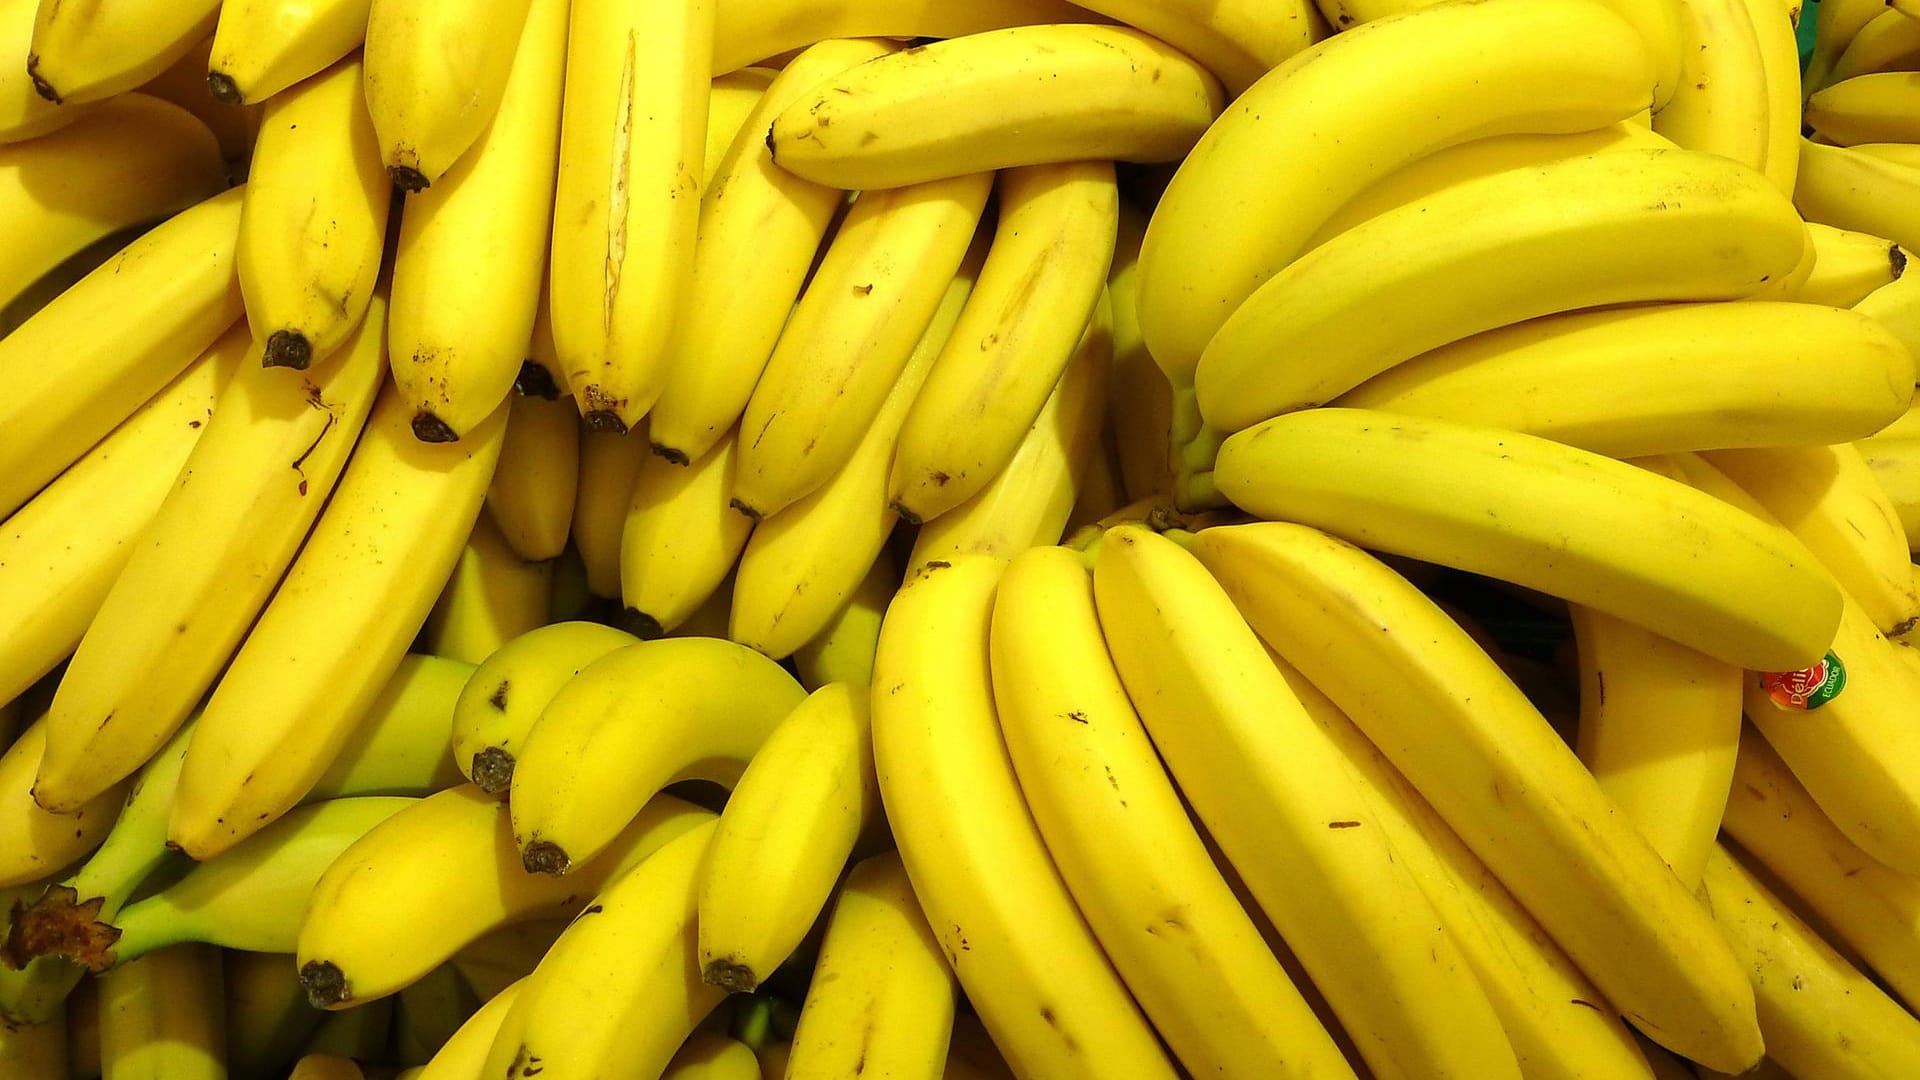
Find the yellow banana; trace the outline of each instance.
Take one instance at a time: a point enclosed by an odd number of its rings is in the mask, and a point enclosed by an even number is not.
[[[1813,50],[1808,60],[1803,81],[1803,92],[1808,95],[1826,85],[1837,61],[1860,31],[1875,18],[1887,12],[1888,6],[1883,0],[1824,0],[1817,5]]]
[[[0,1067],[8,1077],[20,1080],[67,1080],[70,1074],[67,1024],[62,1014],[39,1023],[24,1024],[0,1018]]]
[[[287,1080],[365,1080],[365,1074],[356,1058],[339,1054],[323,1052],[307,1052],[295,1063]]]
[[[832,1080],[869,1071],[878,1076],[935,1076],[945,1060],[955,1011],[954,978],[918,903],[898,853],[888,852],[857,863],[838,891],[783,1075],[787,1080]]]
[[[1802,303],[1823,304],[1838,307],[1852,307],[1874,291],[1895,281],[1904,273],[1909,257],[1900,246],[1878,236],[1810,222],[1808,228],[1817,255],[1812,275],[1797,289],[1792,298]]]
[[[54,698],[50,723],[50,755],[37,784],[37,797],[54,809],[70,808],[137,769],[187,717],[234,654],[321,512],[364,426],[383,374],[383,306],[375,303],[357,336],[335,356],[305,373],[262,367],[249,359],[215,405],[215,417],[106,595]]]
[[[981,0],[959,5],[940,0],[726,0],[717,5],[713,63],[714,73],[727,72],[828,39],[866,37],[951,38],[1012,26],[1088,21],[1087,9],[1059,0]]]
[[[871,681],[874,655],[882,617],[901,576],[892,559],[883,553],[875,559],[853,594],[822,630],[792,655],[798,679],[810,692],[837,681],[867,686]]]
[[[1844,146],[1860,143],[1920,143],[1920,71],[1895,71],[1859,75],[1814,93],[1806,102],[1806,122],[1809,128],[1831,142]]]
[[[401,221],[394,259],[389,347],[394,379],[415,407],[414,432],[424,441],[452,441],[485,420],[512,389],[528,350],[544,273],[551,220],[566,51],[568,0],[521,0],[525,18],[497,110],[470,147],[425,190],[410,195]],[[493,17],[474,10],[458,16],[464,21]]]
[[[491,998],[467,1019],[437,1051],[415,1080],[468,1080],[480,1076],[493,1041],[507,1012],[512,1006],[526,982],[524,978],[509,985]]]
[[[589,591],[596,597],[619,598],[622,592],[620,563],[624,529],[638,475],[646,460],[647,448],[644,437],[632,437],[609,430],[597,430],[579,423],[579,440],[576,492],[571,523],[571,541],[584,563]]]
[[[476,665],[508,641],[547,623],[552,589],[552,563],[527,563],[506,541],[487,514],[479,515],[447,582],[425,623],[423,643],[426,652]]]
[[[139,86],[139,92],[165,100],[190,112],[213,133],[224,157],[227,173],[234,180],[244,179],[257,135],[262,107],[221,102],[209,92],[208,70],[212,41],[208,37],[177,59],[165,71]]]
[[[1652,116],[1653,130],[1684,148],[1721,155],[1757,170],[1763,170],[1769,154],[1771,100],[1758,33],[1745,0],[1676,0],[1683,60],[1681,78],[1671,99]]]
[[[326,1014],[309,1007],[297,979],[294,958],[285,954],[230,951],[223,952],[223,988],[226,1000],[227,1063],[230,1076],[245,1077],[285,1074],[299,1055],[300,1049],[312,1036]]]
[[[365,102],[377,137],[378,154],[397,188],[417,193],[435,183],[480,140],[501,107],[530,16],[531,0],[372,0],[365,32]]]
[[[364,43],[372,0],[226,0],[221,4],[206,72],[207,87],[217,100],[232,105],[258,103],[331,66]]]
[[[1285,2],[1186,0],[1168,3],[1151,0],[1090,0],[1080,6],[1141,29],[1195,58],[1223,84],[1228,98],[1237,97],[1271,68],[1328,35],[1328,28],[1310,0],[1289,0]]]
[[[565,621],[534,629],[508,642],[481,661],[461,691],[453,709],[452,732],[454,758],[465,775],[491,794],[504,795],[511,781],[516,757],[534,723],[557,691],[593,660],[638,641],[629,633],[596,623]]]
[[[1830,86],[1860,75],[1888,71],[1920,69],[1920,19],[1897,10],[1889,10],[1876,16],[1862,28],[1835,62],[1826,84]],[[1820,87],[1810,87],[1811,92]]]
[[[487,510],[510,546],[529,562],[556,559],[566,548],[579,478],[580,438],[578,412],[569,400],[516,391],[509,398],[508,428],[500,459],[486,497]]]
[[[1861,441],[1857,446],[1882,494],[1893,508],[1911,547],[1920,533],[1920,438],[1895,438],[1878,437]]]
[[[65,814],[52,814],[36,804],[29,790],[45,749],[47,726],[43,718],[27,727],[0,756],[0,862],[0,889],[43,879],[80,860],[97,847],[112,828],[124,799],[125,785],[112,786]]]
[[[709,1031],[696,1030],[688,1037],[660,1074],[661,1080],[761,1080],[761,1070],[758,1057],[752,1047],[741,1041]]]
[[[1909,165],[1868,154],[1855,149],[1819,144],[1803,138],[1800,144],[1800,166],[1794,194],[1794,203],[1808,221],[1885,237],[1909,251],[1920,249],[1920,162]]]
[[[37,16],[38,0],[0,0],[0,144],[24,141],[55,131],[81,118],[92,109],[86,104],[60,105],[41,96],[26,67]]]
[[[751,67],[715,76],[710,85],[703,161],[702,184],[703,195],[712,185],[724,154],[756,108],[779,70],[765,67]]]
[[[156,76],[213,32],[221,0],[97,0],[91,4],[42,0],[36,16],[26,66],[34,87],[44,99],[63,105],[103,99],[134,88]]]
[[[702,157],[710,84],[715,0],[639,6],[618,0],[575,0],[571,9],[559,168],[553,217],[550,294],[556,351],[578,407],[591,427],[625,434],[652,406],[669,371],[669,332],[682,311],[697,231]]]
[[[814,182],[849,189],[890,188],[993,169],[1067,162],[1117,160],[1151,162],[1177,160],[1191,149],[1226,103],[1219,81],[1196,61],[1156,38],[1131,28],[1072,23],[1000,29],[937,42],[865,63],[817,85],[775,117],[767,138],[774,163]]]
[[[752,650],[724,639],[676,638],[641,643],[611,652],[585,667],[553,696],[528,734],[513,770],[510,799],[514,835],[530,873],[567,874],[602,850],[656,792],[675,781],[699,777],[731,787],[772,730],[806,694],[785,670]],[[644,725],[632,722],[637,711],[648,717]]]
[[[570,921],[566,917],[511,924],[485,935],[456,954],[451,963],[476,996],[490,1000],[510,985],[530,974]]]
[[[379,691],[346,748],[332,760],[306,797],[306,801],[357,795],[422,795],[458,784],[462,777],[454,762],[452,720],[457,698],[475,670],[474,665],[445,657],[408,653]]]
[[[1112,320],[1113,357],[1109,382],[1107,414],[1119,457],[1124,500],[1171,497],[1174,477],[1171,455],[1174,406],[1172,387],[1147,348],[1140,332],[1137,312],[1139,247],[1147,224],[1146,214],[1124,199],[1120,202],[1115,249],[1107,284]]]
[[[228,1070],[221,952],[207,945],[187,943],[152,952],[101,975],[99,982],[99,1026],[100,1054],[105,1074],[117,1080],[226,1080]]]
[[[232,189],[194,206],[136,239],[0,339],[0,381],[9,391],[0,401],[0,428],[8,434],[0,444],[0,517],[7,516],[180,373],[240,317],[242,304],[234,267],[243,189]]]
[[[410,433],[407,402],[391,389],[383,394],[325,511],[279,588],[214,689],[190,746],[168,828],[169,841],[199,860],[225,850],[297,803],[351,737],[353,726],[401,658],[451,571],[476,517],[500,448],[506,409],[457,445],[420,444]],[[316,641],[314,627],[327,628]]]
[[[698,459],[679,465],[660,455],[648,455],[639,466],[620,541],[620,594],[626,608],[643,628],[643,637],[654,637],[682,626],[718,588],[733,567],[753,530],[753,521],[730,506],[738,455],[736,439],[730,432]]]

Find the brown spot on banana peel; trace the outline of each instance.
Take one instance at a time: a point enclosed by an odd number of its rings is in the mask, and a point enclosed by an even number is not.
[[[716,959],[706,965],[702,973],[703,982],[733,993],[752,993],[759,984],[759,979],[749,966],[732,958]]]
[[[310,961],[300,967],[298,977],[311,1007],[323,1010],[335,1008],[352,1000],[351,987],[343,971],[331,961]]]

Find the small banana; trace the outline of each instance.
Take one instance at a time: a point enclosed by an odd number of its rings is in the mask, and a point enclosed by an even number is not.
[[[597,430],[576,420],[579,442],[576,490],[570,529],[572,544],[584,563],[589,591],[596,597],[618,598],[622,594],[620,565],[623,534],[637,477],[649,451],[643,435],[630,436],[606,430]]]
[[[524,560],[507,542],[489,516],[482,514],[476,519],[472,532],[424,626],[424,651],[476,665],[508,641],[547,623],[551,600],[553,568],[551,562],[531,563]]]
[[[1769,157],[1771,100],[1758,32],[1745,0],[1676,0],[1683,59],[1680,82],[1670,100],[1653,114],[1652,129],[1684,148],[1721,155],[1761,171]]]
[[[1309,0],[1269,3],[1262,0],[1176,0],[1170,3],[1157,0],[1093,0],[1080,6],[1140,29],[1192,56],[1223,83],[1228,99],[1238,96],[1268,71],[1299,51],[1328,36],[1329,30]]]
[[[1112,362],[1109,382],[1107,415],[1118,453],[1124,501],[1170,497],[1174,482],[1172,456],[1175,403],[1172,385],[1147,348],[1138,321],[1138,253],[1147,223],[1146,214],[1124,198],[1120,203],[1114,256],[1106,287],[1112,321]],[[1194,410],[1191,395],[1187,399],[1189,414]]]
[[[892,559],[883,552],[873,563],[853,593],[822,630],[792,655],[793,663],[801,684],[811,692],[836,681],[864,685],[871,683],[873,662],[880,626],[888,603],[899,585],[901,576]]]
[[[92,3],[43,2],[39,5],[25,66],[36,90],[44,98],[59,105],[101,100],[136,87],[156,76],[213,32],[221,0],[98,0]]]
[[[1821,144],[1803,138],[1800,143],[1800,164],[1793,203],[1808,221],[1885,237],[1909,251],[1920,249],[1920,162],[1904,164],[1855,149]]]
[[[1803,94],[1809,95],[1826,85],[1837,61],[1854,39],[1873,19],[1889,12],[1887,3],[1874,0],[1825,0],[1817,5],[1813,48],[1808,60],[1803,80]]]
[[[487,0],[479,4],[457,0],[372,0],[365,31],[365,100],[372,127],[378,132],[376,153],[397,187],[409,192],[421,191],[437,181],[480,139],[501,106],[533,0]]]
[[[1807,227],[1817,255],[1813,271],[1791,298],[1802,303],[1851,307],[1876,290],[1902,277],[1910,257],[1899,245],[1878,236],[1811,222]]]
[[[728,432],[702,456],[688,463],[676,463],[661,455],[649,455],[639,466],[620,541],[620,594],[631,618],[643,628],[642,636],[655,637],[681,627],[719,588],[746,546],[755,523],[730,505],[738,455],[735,435]]]
[[[1814,93],[1806,102],[1806,122],[1809,128],[1831,142],[1844,146],[1860,143],[1920,143],[1920,71],[1894,71],[1858,75]]]
[[[363,44],[372,0],[222,0],[205,73],[208,90],[217,100],[231,105],[256,104],[329,67]]]
[[[100,1056],[105,1074],[119,1080],[226,1080],[228,1073],[226,1016],[220,951],[206,945],[186,943],[148,953],[99,976]]]
[[[590,622],[566,621],[537,628],[509,641],[482,661],[462,688],[452,711],[453,755],[462,773],[483,789],[499,797],[508,791],[517,757],[529,732],[556,692],[592,661],[639,640],[624,631]]]
[[[579,415],[570,400],[515,391],[509,398],[509,421],[501,456],[486,496],[486,508],[509,545],[528,562],[555,560],[566,548],[579,480],[580,456]]]
[[[977,0],[960,6],[943,0],[846,0],[825,8],[813,0],[760,0],[754,3],[723,2],[716,11],[713,69],[716,73],[727,72],[825,40],[843,38],[953,38],[1011,26],[1089,21],[1087,9],[1059,0]]]
[[[1886,71],[1913,70],[1920,66],[1920,20],[1900,10],[1889,10],[1876,16],[1859,31],[1836,61],[1825,85],[1830,86],[1860,75]],[[1809,87],[1810,92],[1816,92],[1823,87]]]

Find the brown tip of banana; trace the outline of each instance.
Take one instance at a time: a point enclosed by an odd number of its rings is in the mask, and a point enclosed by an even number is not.
[[[415,438],[424,443],[448,443],[457,441],[458,435],[448,424],[430,412],[423,411],[412,417],[411,426]]]
[[[56,105],[63,104],[63,99],[54,87],[38,74],[38,67],[40,59],[36,53],[28,55],[26,69],[36,93],[42,98]]]
[[[217,71],[209,71],[207,81],[210,93],[218,101],[229,106],[238,106],[244,103],[243,95],[235,81],[225,73]]]
[[[476,785],[489,794],[504,794],[510,790],[516,762],[513,755],[500,747],[487,747],[474,754],[471,767],[471,778]]]
[[[731,508],[742,514],[755,523],[759,523],[763,518],[762,513],[738,498],[732,498],[729,504]]]
[[[329,961],[310,961],[300,967],[298,977],[312,1007],[316,1009],[332,1009],[352,999],[351,989],[345,976],[338,966]]]
[[[732,993],[753,993],[759,984],[759,979],[749,967],[731,960],[723,959],[713,961],[705,966],[702,976],[704,982]]]
[[[277,330],[268,337],[263,358],[263,367],[287,367],[296,370],[304,370],[310,365],[312,358],[311,345],[303,335],[295,331]]]
[[[620,619],[620,628],[643,640],[653,640],[662,637],[666,632],[660,620],[644,612],[629,607],[623,609]]]
[[[684,452],[659,443],[651,443],[651,449],[653,453],[673,464],[683,466],[690,465],[690,456]]]
[[[523,866],[528,873],[558,875],[565,875],[570,868],[570,858],[558,845],[548,841],[534,841],[523,850]]]
[[[1908,263],[1908,256],[1897,243],[1890,245],[1889,254],[1892,276],[1895,280],[1903,275]]]
[[[546,367],[531,359],[523,361],[515,382],[515,391],[524,396],[535,397],[550,401],[555,400],[560,396],[559,386],[553,375]]]
[[[394,187],[410,194],[423,190],[430,186],[430,181],[418,170],[409,166],[393,165],[387,168]]]
[[[614,411],[604,409],[595,409],[584,414],[584,421],[589,429],[596,432],[611,433],[624,436],[628,430],[627,426]]]
[[[921,516],[909,509],[899,499],[889,500],[889,508],[903,521],[912,526],[919,526],[923,524]]]

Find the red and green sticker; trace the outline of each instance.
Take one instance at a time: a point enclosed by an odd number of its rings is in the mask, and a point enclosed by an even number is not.
[[[1793,671],[1761,674],[1762,685],[1777,708],[1794,711],[1812,711],[1831,701],[1841,693],[1846,683],[1846,669],[1836,653],[1828,652],[1822,659],[1810,667]]]

